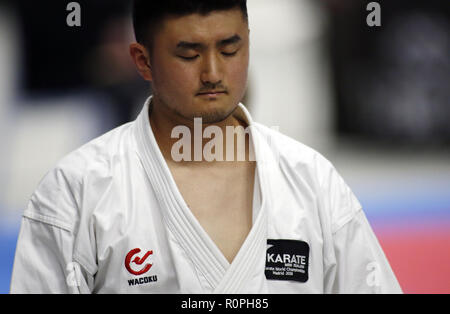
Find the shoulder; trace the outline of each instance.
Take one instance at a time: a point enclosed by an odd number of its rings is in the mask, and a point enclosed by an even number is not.
[[[122,156],[130,151],[134,147],[133,128],[133,123],[131,122],[114,129],[94,139],[62,158],[57,164],[53,171],[61,171],[72,175],[75,177],[80,178],[90,174],[96,174],[101,175],[102,172],[108,171],[114,161],[118,160],[118,157]]]
[[[271,152],[276,158],[279,164],[288,166],[302,172],[309,172],[318,179],[326,175],[326,172],[333,171],[335,169],[332,163],[318,151],[282,133],[275,129],[270,128],[256,122],[254,125],[262,139],[268,146]],[[318,183],[323,183],[321,179]]]
[[[121,126],[91,141],[70,153],[61,159],[54,168],[47,172],[32,195],[23,216],[72,231],[80,215],[79,211],[87,196],[90,187],[95,186],[98,190],[106,186],[113,176],[115,165],[123,160],[125,155],[133,151],[134,141],[132,134],[132,122]]]
[[[255,126],[261,136],[268,145],[271,152],[277,161],[277,167],[282,175],[290,182],[293,182],[301,190],[306,187],[317,201],[321,210],[331,221],[333,233],[353,218],[361,209],[361,205],[352,191],[344,179],[330,160],[314,149],[283,134],[260,124],[255,124]]]

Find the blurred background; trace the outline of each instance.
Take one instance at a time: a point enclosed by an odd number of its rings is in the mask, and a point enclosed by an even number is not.
[[[370,27],[366,21],[373,10],[366,10],[370,0],[248,0],[251,34],[251,59],[249,86],[245,102],[255,120],[269,126],[278,126],[280,131],[318,150],[333,163],[358,197],[405,293],[450,293],[450,35],[450,7],[446,1],[428,0],[376,1],[381,7],[381,26]],[[0,138],[1,142],[0,169],[0,293],[8,293],[12,267],[21,214],[40,180],[64,155],[109,130],[135,118],[151,89],[138,75],[128,54],[128,44],[134,40],[129,10],[129,0],[77,1],[81,9],[81,27],[69,27],[66,22],[68,1],[55,0],[31,1],[0,1]]]

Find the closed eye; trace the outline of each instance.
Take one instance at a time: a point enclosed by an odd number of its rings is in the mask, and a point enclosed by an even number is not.
[[[236,51],[231,53],[223,52],[222,51],[222,55],[229,57],[234,56],[236,55],[238,51]]]
[[[178,57],[184,60],[191,61],[192,61],[198,58],[200,56],[198,55],[191,57],[181,56],[179,55]]]

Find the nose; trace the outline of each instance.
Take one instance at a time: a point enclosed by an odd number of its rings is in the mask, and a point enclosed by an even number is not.
[[[204,59],[202,66],[202,70],[200,79],[201,79],[202,84],[215,86],[221,83],[223,79],[222,65],[221,62],[217,56],[211,54]]]

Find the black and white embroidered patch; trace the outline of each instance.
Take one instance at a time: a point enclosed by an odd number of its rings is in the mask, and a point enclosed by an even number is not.
[[[280,280],[306,282],[308,278],[309,252],[310,250],[309,246],[306,242],[298,240],[276,240],[268,239],[267,242],[268,247],[267,249],[266,260],[265,275],[268,280]]]

